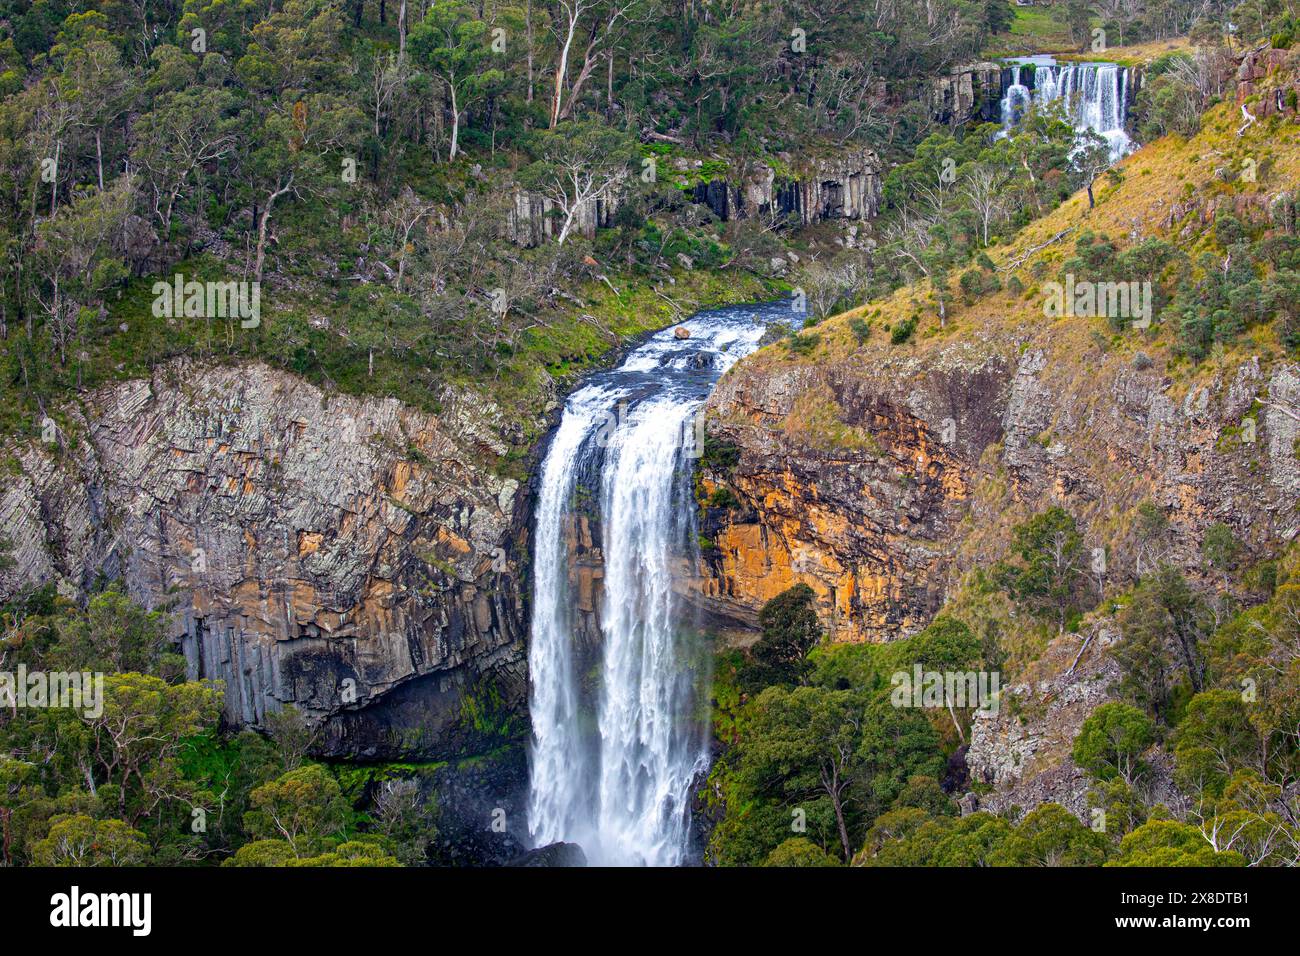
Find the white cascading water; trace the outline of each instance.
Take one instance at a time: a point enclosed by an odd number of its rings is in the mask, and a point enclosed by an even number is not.
[[[1029,89],[1022,83],[1021,66],[1017,64],[1012,66],[1012,79],[1001,102],[1001,121],[1004,133],[1009,132],[1018,122],[1028,108],[1032,100]]]
[[[1012,79],[1001,102],[1001,117],[1004,131],[1009,131],[1020,119],[1031,103],[1036,105],[1061,101],[1077,131],[1092,130],[1104,138],[1109,145],[1112,160],[1117,160],[1132,151],[1133,144],[1125,128],[1129,74],[1128,69],[1110,63],[1077,63],[1059,64],[1047,56],[1024,60],[1012,66]],[[1022,68],[1033,65],[1033,90],[1022,82]]]
[[[684,323],[691,336],[682,340],[666,329],[632,352],[618,369],[595,376],[569,398],[543,464],[536,508],[533,621],[529,654],[532,726],[529,832],[535,846],[562,841],[579,843],[591,864],[674,866],[688,862],[691,785],[709,762],[699,695],[708,675],[699,672],[708,655],[691,653],[689,623],[674,590],[675,572],[696,556],[690,462],[697,446],[694,415],[725,369],[755,349],[768,323],[791,318],[788,302],[701,312]],[[603,558],[603,599],[600,609],[600,646],[584,653],[577,635],[574,595],[570,585],[570,524],[581,508],[587,514]]]

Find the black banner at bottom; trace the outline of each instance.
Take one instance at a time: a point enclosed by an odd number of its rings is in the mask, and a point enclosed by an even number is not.
[[[984,926],[991,942],[1006,934],[1045,932],[1062,939],[1181,937],[1192,932],[1218,939],[1262,929],[1282,932],[1295,908],[1294,874],[1280,870],[1102,869],[891,869],[633,870],[569,869],[203,869],[0,869],[0,892],[11,934],[110,939],[128,947],[227,940],[252,932],[259,945],[321,942],[333,946],[376,945],[388,931],[405,934],[436,931],[430,942],[482,929],[496,945],[510,937],[549,936],[554,943],[599,921],[635,922],[637,944],[682,946],[683,919],[696,930],[771,944],[776,936],[846,934],[846,939],[879,929],[904,934],[923,947],[928,937],[945,949]]]

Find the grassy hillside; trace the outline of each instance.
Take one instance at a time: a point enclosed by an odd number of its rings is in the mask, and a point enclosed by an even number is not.
[[[818,324],[819,343],[806,355],[779,343],[746,360],[750,363],[818,363],[849,358],[867,363],[898,348],[919,354],[956,337],[973,341],[1037,331],[1045,325],[1043,283],[1060,279],[1081,235],[1106,235],[1121,253],[1149,239],[1164,239],[1190,256],[1219,248],[1210,230],[1217,211],[1267,218],[1269,204],[1300,181],[1300,129],[1291,117],[1275,116],[1252,125],[1238,136],[1242,113],[1234,103],[1222,103],[1207,112],[1200,133],[1189,138],[1171,134],[1129,156],[1096,183],[1094,208],[1090,208],[1086,190],[1080,190],[1052,212],[1028,225],[1005,243],[986,249],[1003,289],[967,299],[952,290],[942,321],[935,307],[935,286],[927,280],[905,286],[884,299],[868,302]],[[1195,362],[1180,353],[1177,328],[1167,316],[1158,318],[1147,332],[1131,330],[1113,336],[1113,347],[1130,352],[1141,350],[1168,360],[1175,377],[1188,382],[1209,376],[1218,365],[1236,363],[1245,355],[1258,355],[1267,362],[1291,354],[1281,341],[1278,317],[1253,324],[1234,340],[1221,342],[1207,361]],[[1053,321],[1049,341],[1054,349],[1066,356],[1105,327],[1104,321],[1064,316]],[[892,345],[888,333],[911,318],[917,318],[916,332],[906,344]],[[854,319],[869,320],[874,332],[862,343],[851,327]],[[1240,175],[1253,164],[1255,179]],[[1193,278],[1204,278],[1197,267]]]
[[[1064,23],[1059,11],[1056,7],[1016,6],[1015,16],[1008,33],[994,38],[984,52],[989,57],[1054,53],[1063,52],[1074,49],[1069,29]]]
[[[1190,41],[1185,37],[1176,37],[1168,39],[1111,47],[1103,51],[1095,53],[1090,52],[1061,54],[1059,58],[1065,60],[1111,62],[1130,67],[1146,66],[1160,57],[1173,53],[1187,52],[1192,49]]]
[[[713,466],[713,501],[739,500],[724,514],[705,508],[718,532],[719,593],[763,607],[763,635],[750,651],[730,653],[718,668],[718,737],[728,745],[711,778],[720,817],[709,851],[719,863],[899,865],[1294,865],[1296,801],[1288,787],[1300,762],[1293,731],[1299,699],[1296,560],[1300,338],[1295,184],[1300,181],[1300,130],[1294,109],[1247,124],[1234,98],[1206,109],[1194,136],[1163,136],[1131,156],[1086,188],[950,271],[916,256],[941,281],[913,282],[765,348],[730,370],[712,400],[716,442],[732,446],[731,464]],[[1157,296],[1149,329],[1123,314],[1059,315],[1044,310],[1051,287],[1072,274],[1078,282],[1150,281]],[[892,695],[913,672],[1001,676],[992,714],[939,698],[926,705]],[[832,738],[868,786],[816,789],[799,758]],[[1255,116],[1295,81],[1294,61],[1282,56],[1242,101]],[[758,584],[788,571],[781,594],[751,599]],[[799,667],[774,679],[765,670],[781,651]],[[811,651],[789,652],[806,630],[825,636]],[[870,623],[869,639],[854,641],[845,620]],[[791,836],[790,816],[804,812],[808,835]],[[1214,841],[1228,817],[1242,840]],[[868,712],[865,730],[842,715]],[[918,595],[944,593],[920,611]],[[1130,739],[1107,751],[1121,726]],[[762,555],[745,552],[761,531]],[[932,230],[954,220],[951,203]]]

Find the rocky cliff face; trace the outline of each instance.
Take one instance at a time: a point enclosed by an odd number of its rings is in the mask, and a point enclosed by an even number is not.
[[[825,625],[836,640],[888,640],[923,628],[965,572],[1001,557],[1011,524],[1054,503],[1076,514],[1089,546],[1105,548],[1113,581],[1133,576],[1137,550],[1127,531],[1132,510],[1147,497],[1165,509],[1172,524],[1169,558],[1195,568],[1201,533],[1212,522],[1226,522],[1243,541],[1261,549],[1300,532],[1300,457],[1300,366],[1285,361],[1265,369],[1257,358],[1222,366],[1204,380],[1177,382],[1147,358],[1103,350],[1083,329],[1005,329],[991,324],[980,333],[899,349],[881,341],[840,360],[794,361],[775,345],[731,370],[707,404],[711,433],[739,450],[735,467],[705,469],[706,488],[726,484],[739,506],[705,509],[706,559],[701,587],[741,623],[752,623],[763,602],[800,580],[815,589]]]
[[[1246,53],[1240,62],[1237,73],[1236,98],[1238,104],[1246,106],[1259,120],[1277,114],[1290,115],[1294,120],[1300,113],[1297,108],[1297,97],[1300,93],[1300,72],[1296,69],[1300,60],[1300,52],[1293,50],[1282,50],[1263,47]]]
[[[516,189],[512,195],[506,218],[505,234],[509,241],[526,248],[536,247],[546,240],[558,237],[564,219],[554,201],[539,194]],[[578,206],[575,212],[572,233],[593,239],[598,229],[611,227],[620,204],[618,190],[610,189],[606,193]]]
[[[329,396],[291,375],[261,366],[234,368],[176,365],[94,393],[71,415],[75,424],[56,444],[17,450],[22,472],[7,480],[0,502],[0,519],[17,545],[17,567],[0,582],[0,596],[24,583],[54,580],[69,594],[88,585],[100,573],[123,580],[133,597],[154,608],[176,600],[175,635],[193,675],[225,681],[227,718],[257,727],[268,712],[290,703],[323,725],[321,747],[325,753],[369,757],[471,753],[502,726],[505,712],[521,705],[526,693],[523,611],[516,567],[523,520],[516,481],[497,479],[484,464],[503,451],[489,410],[448,390],[436,418],[392,401]]]
[[[1047,802],[1058,802],[1081,818],[1088,819],[1087,796],[1091,783],[1086,773],[1074,764],[1070,756],[1074,739],[1091,711],[1108,699],[1119,676],[1118,666],[1105,652],[1117,635],[1099,623],[1080,638],[1072,635],[1057,639],[1021,682],[1002,689],[996,713],[977,713],[971,729],[971,741],[964,757],[972,782],[991,788],[982,796],[973,791],[963,797],[963,811],[983,810],[998,813],[1015,807],[1028,808]]]
[[[955,67],[947,74],[936,78],[931,84],[931,113],[938,122],[954,125],[963,125],[972,121],[997,122],[1000,118],[1000,101],[1010,80],[1004,67],[1000,63],[982,62]]]
[[[1121,635],[1111,620],[1093,620],[1078,634],[1063,635],[1054,640],[1018,683],[1002,688],[996,712],[976,713],[964,759],[971,782],[980,786],[961,797],[963,814],[980,810],[995,813],[1029,809],[1050,801],[1061,805],[1089,824],[1094,823],[1088,793],[1096,786],[1090,775],[1076,764],[1071,756],[1075,739],[1089,715],[1102,704],[1115,698],[1121,671],[1107,651]],[[1172,759],[1167,750],[1156,747],[1145,756],[1150,770],[1144,784],[1154,801],[1181,813],[1188,799],[1174,786]]]
[[[707,205],[723,221],[760,217],[782,220],[792,219],[803,226],[830,219],[866,220],[877,215],[881,197],[883,168],[877,156],[869,150],[852,150],[840,156],[802,161],[792,173],[779,175],[770,165],[760,164],[735,176],[698,183],[694,190],[695,201]]]
[[[1300,534],[1300,366],[1293,362],[1225,361],[1201,377],[1179,379],[1146,355],[1105,350],[1081,328],[1005,329],[991,324],[978,333],[901,348],[881,341],[839,360],[795,361],[777,344],[731,370],[707,405],[710,434],[735,451],[703,470],[704,491],[728,487],[738,504],[703,508],[704,558],[696,590],[735,627],[753,629],[762,603],[799,581],[812,586],[830,639],[884,641],[913,633],[926,625],[967,574],[1004,556],[1012,524],[1055,504],[1076,515],[1088,549],[1100,549],[1109,586],[1133,580],[1142,552],[1133,537],[1135,507],[1146,498],[1162,507],[1172,524],[1160,558],[1202,575],[1199,545],[1208,525],[1223,521],[1259,556]],[[998,713],[976,718],[963,760],[977,789],[963,798],[964,811],[1026,809],[1054,800],[1088,821],[1088,776],[1069,757],[1074,737],[1095,706],[1115,696],[1119,669],[1105,650],[1120,637],[1113,618],[1097,616],[1078,634],[1062,634],[1002,692]],[[1160,752],[1150,786],[1167,806],[1179,806],[1168,756]]]
[[[879,209],[883,180],[883,167],[874,152],[859,148],[836,156],[796,160],[792,172],[778,173],[772,166],[761,163],[728,176],[701,181],[689,192],[694,201],[710,208],[723,221],[763,217],[804,226],[832,219],[863,220],[875,217]],[[519,246],[532,247],[559,234],[561,218],[553,201],[540,195],[516,189],[506,213],[505,236]],[[620,204],[620,189],[612,188],[604,195],[577,207],[572,231],[587,238],[593,238],[598,229],[611,227]]]
[[[997,441],[1013,368],[1006,354],[962,344],[945,353],[939,363],[901,356],[874,362],[820,366],[780,362],[736,369],[724,379],[706,407],[715,435],[740,449],[738,465],[729,471],[705,470],[705,484],[726,483],[741,503],[737,509],[708,509],[704,522],[713,546],[705,550],[707,572],[701,587],[740,623],[753,623],[762,603],[801,580],[817,591],[825,624],[836,640],[884,640],[920,630],[942,603],[953,566],[953,546],[968,509],[977,467],[984,449]],[[948,421],[968,422],[966,429],[944,429]]]
[[[579,648],[578,671],[585,674],[598,662],[602,645],[601,614],[604,598],[605,562],[598,514],[573,513],[564,519],[564,541],[568,555],[568,579],[569,593],[575,606],[573,615],[574,637]]]

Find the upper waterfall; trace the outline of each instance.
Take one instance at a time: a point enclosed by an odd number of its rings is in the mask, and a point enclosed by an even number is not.
[[[690,785],[707,767],[706,721],[701,718],[700,693],[708,678],[706,649],[689,641],[689,624],[673,590],[677,574],[697,556],[690,460],[701,452],[694,415],[725,370],[756,347],[769,322],[792,318],[790,302],[700,312],[684,324],[688,338],[666,329],[630,353],[620,368],[595,376],[569,398],[543,463],[536,514],[533,617],[530,651],[532,737],[529,830],[535,844],[576,841],[597,865],[679,865],[688,857]],[[598,563],[604,593],[579,586],[573,558],[580,547]]]
[[[1096,132],[1108,142],[1113,161],[1128,154],[1135,147],[1126,129],[1130,76],[1130,69],[1112,63],[1078,62],[1059,64],[1051,57],[1038,56],[1016,60],[1011,67],[1012,75],[1001,102],[1001,119],[1004,130],[1009,131],[1021,118],[1029,106],[1053,102],[1061,102],[1076,129]]]

